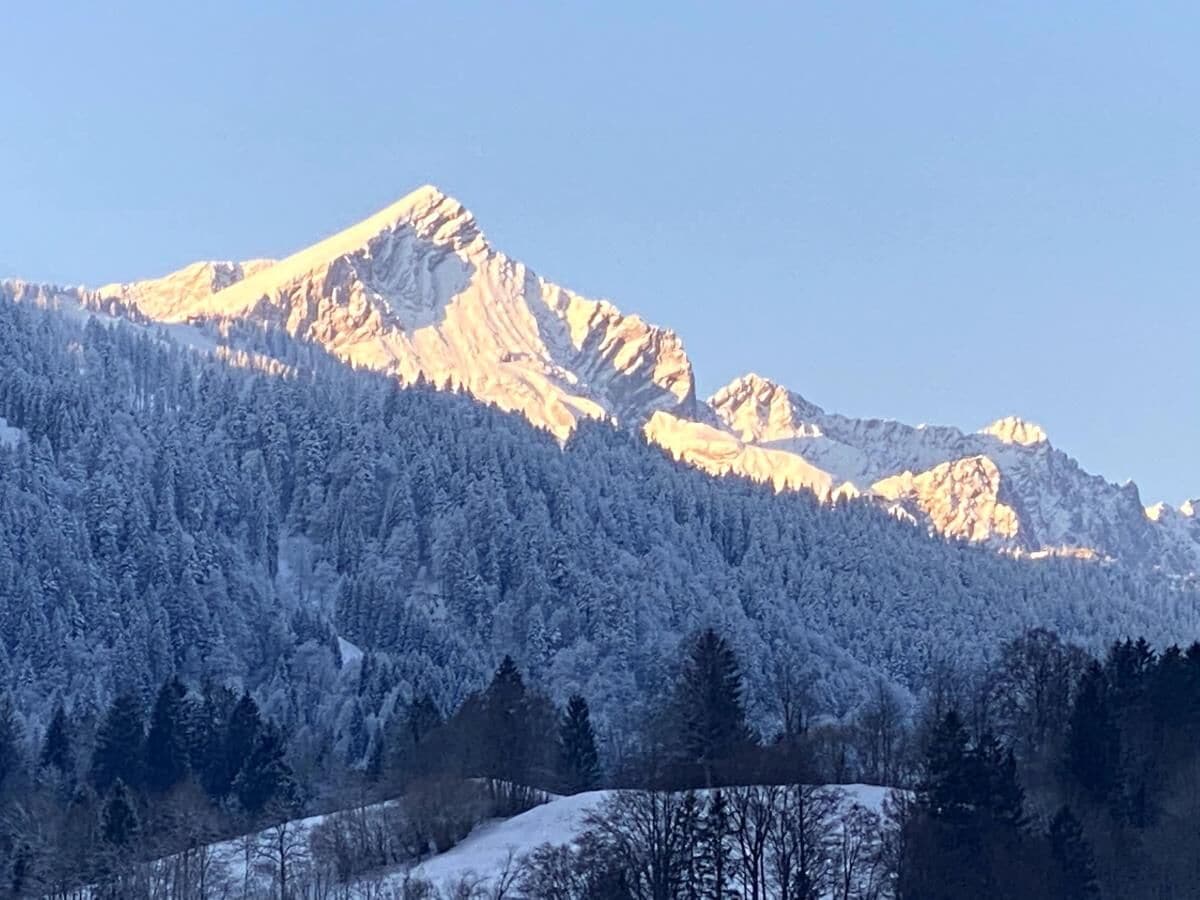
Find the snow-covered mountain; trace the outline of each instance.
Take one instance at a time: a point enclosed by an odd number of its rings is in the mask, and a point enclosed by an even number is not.
[[[1054,447],[1042,428],[1015,417],[1002,418],[972,435],[947,426],[910,426],[895,421],[851,418],[827,412],[788,389],[755,375],[747,375],[718,391],[708,402],[722,423],[743,441],[803,457],[842,483],[890,502],[944,534],[1026,554],[1046,553],[1112,557],[1184,572],[1200,570],[1200,534],[1194,517],[1162,506],[1144,509],[1135,484],[1117,486],[1084,471],[1072,457]]]
[[[693,414],[696,393],[691,366],[676,335],[541,279],[524,265],[492,249],[472,216],[461,204],[432,187],[423,187],[363,222],[276,263],[198,263],[166,278],[100,288],[99,295],[133,303],[144,315],[163,322],[250,319],[282,327],[292,335],[319,344],[348,363],[392,374],[409,383],[421,376],[428,382],[462,388],[480,399],[523,414],[532,422],[564,438],[581,417],[635,421],[657,408]]]
[[[1118,486],[1085,471],[1037,426],[1015,417],[1002,418],[973,435],[947,426],[911,426],[890,420],[858,419],[830,413],[782,386],[751,373],[735,380],[704,402],[697,399],[692,365],[678,336],[600,300],[591,300],[547,281],[490,246],[470,211],[435,188],[426,185],[361,223],[280,261],[200,262],[162,278],[78,292],[87,305],[117,301],[120,309],[163,323],[225,325],[248,322],[279,327],[353,365],[464,390],[565,438],[581,418],[603,418],[638,429],[678,459],[717,475],[740,474],[773,484],[777,490],[810,489],[827,501],[865,494],[947,536],[978,542],[1009,552],[1110,557],[1180,573],[1200,572],[1200,503],[1144,509],[1135,484]]]

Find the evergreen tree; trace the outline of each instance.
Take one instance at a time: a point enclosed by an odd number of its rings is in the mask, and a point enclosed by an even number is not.
[[[122,694],[115,699],[98,730],[91,765],[91,782],[98,792],[104,793],[119,779],[127,786],[136,787],[142,784],[144,772],[144,744],[145,736],[141,702],[133,694]]]
[[[189,767],[186,728],[185,704],[186,690],[178,678],[172,677],[162,685],[157,695],[145,744],[145,784],[151,790],[164,794],[187,777]]]
[[[222,747],[219,774],[214,783],[217,795],[223,797],[233,790],[235,781],[255,748],[263,723],[256,703],[248,692],[244,692],[233,709],[226,725]]]
[[[1105,674],[1099,663],[1093,661],[1085,671],[1080,683],[1069,721],[1066,748],[1066,762],[1068,770],[1076,782],[1092,800],[1099,802],[1109,800],[1114,796],[1120,771],[1120,735],[1107,692]]]
[[[60,703],[56,708],[52,719],[45,736],[38,762],[43,769],[55,769],[61,777],[71,777],[74,772],[74,758],[70,728],[64,708]]]
[[[18,771],[22,764],[22,730],[9,695],[0,696],[0,796],[2,796],[6,784]]]
[[[1005,827],[1017,830],[1023,829],[1027,824],[1024,808],[1024,791],[1019,782],[1015,757],[1011,749],[1004,749],[992,735],[986,733],[980,740],[974,751],[978,771],[974,777],[980,790],[977,805],[993,822]]]
[[[252,817],[256,817],[272,806],[286,813],[294,808],[297,800],[296,786],[293,774],[284,757],[285,749],[282,737],[275,725],[265,724],[258,729],[252,749],[242,765],[234,782],[233,789],[242,808]]]
[[[1091,847],[1078,820],[1068,806],[1062,806],[1050,824],[1048,835],[1052,856],[1059,866],[1063,879],[1061,900],[1096,900],[1100,894],[1095,872],[1095,864]]]
[[[422,695],[409,706],[405,718],[405,731],[413,747],[420,745],[428,735],[443,724],[443,716],[430,695],[427,693]]]
[[[560,722],[559,739],[558,773],[565,789],[570,793],[578,793],[595,788],[600,778],[599,759],[587,701],[581,695],[573,695],[569,698],[567,709]]]
[[[128,848],[139,832],[139,825],[136,810],[130,792],[124,782],[118,778],[113,782],[102,811],[101,826],[101,837],[114,848]]]
[[[967,822],[975,810],[976,800],[980,793],[979,774],[970,748],[966,729],[957,711],[951,709],[937,726],[930,740],[917,793],[917,806],[933,819],[960,825]]]
[[[500,811],[510,814],[528,805],[528,788],[535,780],[551,774],[554,764],[554,710],[548,700],[538,692],[527,689],[524,680],[511,657],[505,656],[487,689],[479,696],[465,703],[457,718],[468,729],[464,739],[476,745],[477,758],[473,765],[475,772],[490,779],[493,798]]]
[[[675,714],[679,727],[681,748],[686,759],[701,766],[708,786],[713,784],[715,765],[731,756],[736,750],[752,741],[752,734],[747,726],[744,706],[742,677],[736,655],[725,639],[709,627],[696,638],[687,657],[675,697]]]

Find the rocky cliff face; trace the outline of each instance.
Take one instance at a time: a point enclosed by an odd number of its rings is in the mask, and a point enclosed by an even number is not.
[[[297,338],[317,343],[342,360],[413,382],[420,376],[436,384],[454,386],[505,409],[522,413],[532,422],[564,438],[582,416],[636,422],[659,408],[691,414],[696,402],[691,365],[677,336],[601,301],[589,300],[545,280],[488,245],[473,216],[460,204],[430,186],[417,191],[365,221],[274,264],[197,264],[164,279],[101,288],[99,294],[133,302],[149,318],[171,322],[250,318],[280,326]]]
[[[1118,558],[1181,572],[1200,571],[1200,543],[1184,511],[1144,509],[1135,485],[1117,486],[1084,471],[1072,457],[1054,447],[1042,428],[1016,417],[1001,418],[974,434],[943,426],[911,426],[889,420],[859,419],[829,413],[787,389],[757,375],[747,375],[718,391],[708,402],[716,417],[735,433],[761,447],[800,456],[838,481],[892,504],[946,536],[982,543],[1021,554],[1053,553]]]

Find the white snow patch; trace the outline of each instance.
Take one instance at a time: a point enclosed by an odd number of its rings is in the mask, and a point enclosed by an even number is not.
[[[339,647],[343,662],[343,664],[350,664],[360,659],[363,655],[363,651],[356,645],[339,636],[338,639]]]
[[[0,445],[7,446],[16,446],[24,436],[24,432],[22,429],[9,425],[4,417],[0,417]]]
[[[413,875],[430,881],[438,886],[448,886],[467,876],[490,880],[500,877],[509,861],[515,862],[523,855],[546,843],[559,844],[568,843],[582,833],[586,816],[599,807],[612,791],[594,791],[566,797],[559,797],[513,818],[488,822],[475,828],[467,838],[448,851],[419,864],[410,871]]]

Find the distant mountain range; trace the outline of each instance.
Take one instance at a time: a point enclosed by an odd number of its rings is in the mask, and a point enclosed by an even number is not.
[[[1061,555],[1108,559],[1180,575],[1200,573],[1200,501],[1145,508],[1135,484],[1116,485],[1085,471],[1037,426],[1016,417],[1002,418],[977,432],[831,414],[780,384],[751,373],[736,379],[706,400],[697,397],[692,364],[677,333],[550,283],[490,245],[469,210],[434,187],[424,186],[366,220],[280,261],[199,262],[162,278],[84,289],[7,282],[8,293],[71,301],[141,319],[226,332],[235,324],[279,328],[355,366],[387,373],[408,384],[419,379],[457,389],[513,412],[565,440],[581,418],[607,419],[638,430],[675,457],[715,475],[738,474],[771,483],[778,490],[810,489],[826,502],[864,494],[943,535],[983,544],[1018,556]]]

